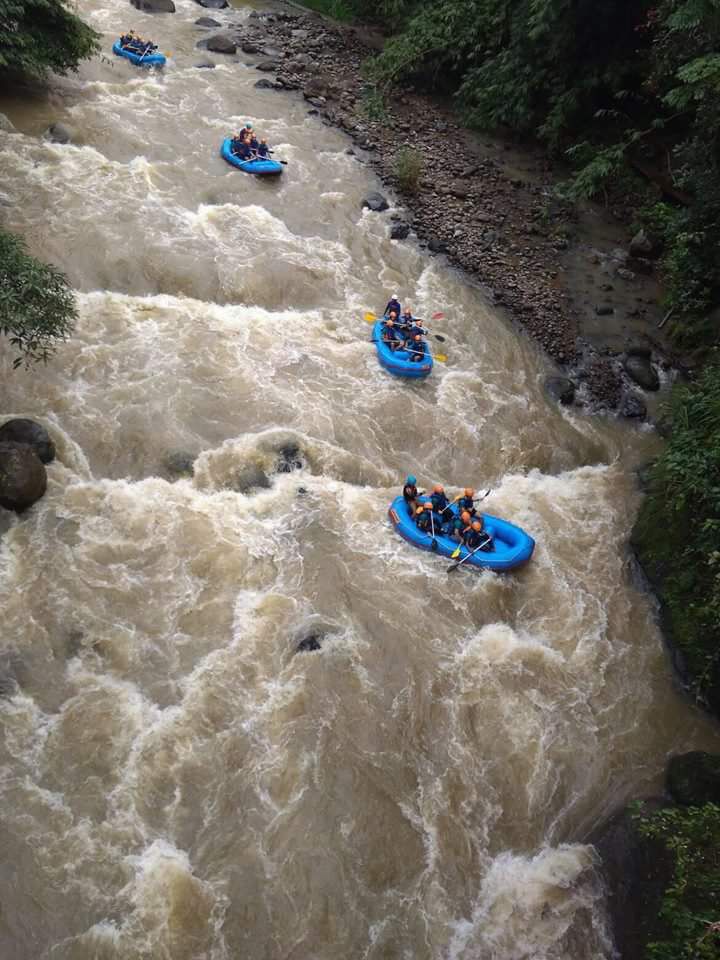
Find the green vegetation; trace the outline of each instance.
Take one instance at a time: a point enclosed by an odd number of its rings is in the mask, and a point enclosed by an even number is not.
[[[382,24],[391,35],[382,54],[369,64],[370,79],[381,89],[408,82],[427,90],[455,95],[461,114],[469,124],[542,139],[552,151],[568,157],[576,168],[569,194],[627,200],[629,173],[637,218],[660,248],[668,308],[673,308],[671,332],[684,346],[702,345],[717,339],[718,322],[707,319],[720,304],[720,0],[504,0],[342,0],[353,14]]]
[[[693,692],[716,712],[720,713],[720,363],[708,363],[696,385],[677,387],[673,393],[671,408],[672,432],[668,445],[652,470],[649,493],[644,502],[632,536],[641,562],[663,602],[669,634],[685,658]]]
[[[97,33],[76,16],[62,0],[0,0],[0,74],[7,73],[23,74],[42,77],[49,71],[63,74],[72,69],[76,69],[80,60],[90,56],[99,49]]]
[[[50,265],[41,263],[29,255],[20,239],[0,231],[0,333],[8,337],[20,355],[14,360],[14,367],[39,361],[46,362],[58,341],[66,338],[70,333],[77,315],[73,294],[64,275]]]
[[[308,8],[316,11],[321,14],[342,22],[348,21],[353,18],[353,10],[350,4],[347,0],[303,0],[303,5]]]
[[[673,855],[674,875],[665,891],[654,935],[643,955],[650,960],[720,960],[720,806],[712,802],[696,807],[673,807],[660,810],[646,816],[638,815],[638,825],[641,836],[660,842]]]
[[[407,146],[403,146],[398,151],[395,157],[395,175],[400,189],[407,193],[415,193],[419,185],[423,170],[423,159],[419,151]]]

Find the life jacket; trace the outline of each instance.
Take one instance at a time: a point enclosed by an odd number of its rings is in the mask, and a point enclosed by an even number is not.
[[[430,498],[435,512],[442,514],[447,507],[449,502],[447,496],[443,493],[432,493]]]
[[[424,510],[421,514],[417,515],[415,519],[416,524],[419,529],[425,532],[432,528],[431,520],[429,511]]]

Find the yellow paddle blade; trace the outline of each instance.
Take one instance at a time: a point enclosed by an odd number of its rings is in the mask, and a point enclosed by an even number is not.
[[[364,317],[365,321],[369,323],[374,323],[377,319],[376,315],[370,312],[365,312]]]
[[[433,354],[433,359],[443,363],[447,362],[448,358],[446,355],[442,354]]]
[[[459,545],[451,555],[451,559],[455,559],[459,556],[461,551],[461,547]]]

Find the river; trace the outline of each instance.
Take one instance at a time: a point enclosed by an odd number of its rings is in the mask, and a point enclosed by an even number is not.
[[[459,275],[413,246],[388,241],[388,219],[361,209],[362,196],[379,185],[340,133],[322,125],[299,96],[253,89],[258,73],[230,60],[211,70],[196,70],[199,5],[178,0],[176,15],[156,19],[109,0],[86,0],[78,11],[104,34],[103,55],[41,96],[0,95],[18,133],[0,133],[6,226],[26,236],[32,252],[61,266],[78,292],[80,323],[47,368],[11,372],[12,353],[2,346],[3,413],[45,422],[58,446],[46,497],[20,519],[4,515],[0,554],[4,688],[1,757],[0,955],[5,960],[296,960],[544,960],[610,958],[603,892],[587,833],[626,799],[658,790],[667,753],[718,745],[715,728],[676,693],[650,601],[636,582],[625,543],[640,499],[633,470],[658,448],[651,432],[562,410],[542,394],[548,363]],[[390,529],[385,511],[409,469],[427,482],[493,487],[486,508],[525,527],[538,541],[532,563],[512,576],[445,571],[445,562],[405,545]],[[397,382],[379,370],[362,312],[380,308],[395,290],[423,317],[442,309],[447,362],[422,384]],[[231,169],[217,156],[221,138],[250,118],[289,164],[280,180],[265,183]],[[173,53],[165,73],[145,73],[108,54],[114,37],[132,26]],[[57,118],[76,129],[74,144],[50,144],[40,134]],[[295,653],[308,633],[323,636],[319,652]],[[301,468],[279,473],[284,449]],[[194,476],[178,475],[177,466],[193,456]]]

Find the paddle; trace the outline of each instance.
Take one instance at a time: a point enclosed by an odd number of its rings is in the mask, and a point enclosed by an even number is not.
[[[475,549],[470,552],[463,558],[454,564],[447,568],[447,573],[453,572],[456,569],[477,552],[487,545],[492,539],[491,535],[485,534],[485,538]]]
[[[288,162],[284,160],[278,159],[275,161],[283,165],[288,165]],[[269,154],[274,154],[275,151],[271,150],[267,150]],[[258,159],[264,159],[259,157],[258,157]]]
[[[437,551],[438,547],[435,537],[434,525],[433,510],[431,505],[430,510],[431,536],[432,536],[431,547],[432,550]]]

